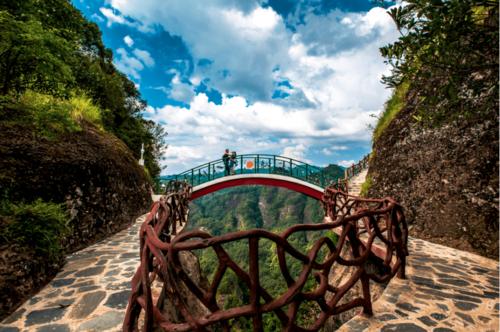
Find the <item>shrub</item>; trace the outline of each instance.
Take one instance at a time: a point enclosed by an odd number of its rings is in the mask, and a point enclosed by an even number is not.
[[[16,204],[4,201],[1,205],[2,225],[2,241],[11,244],[16,244],[33,249],[37,255],[45,256],[51,260],[57,260],[62,253],[61,239],[69,232],[68,223],[68,216],[62,205],[44,201],[38,199],[31,203],[22,203]]]

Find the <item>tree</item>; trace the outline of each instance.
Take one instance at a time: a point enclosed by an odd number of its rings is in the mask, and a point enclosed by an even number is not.
[[[418,106],[428,118],[438,120],[452,113],[459,114],[473,110],[477,113],[486,110],[496,109],[498,104],[498,1],[464,0],[408,0],[404,5],[392,8],[389,13],[401,35],[399,40],[380,49],[382,54],[393,68],[391,75],[383,77],[382,81],[390,87],[398,86],[405,81],[411,84],[410,89],[418,92]]]
[[[30,0],[16,1],[0,0],[0,94],[18,96],[28,89],[59,97],[66,98],[73,94],[83,94],[92,98],[93,103],[101,108],[101,116],[104,128],[115,135],[127,145],[137,158],[139,158],[141,143],[145,145],[145,165],[153,179],[159,176],[161,169],[160,163],[161,153],[166,146],[165,141],[166,133],[162,127],[142,118],[141,112],[146,108],[146,104],[133,82],[113,66],[113,52],[104,46],[98,26],[86,20],[78,10],[67,0]]]
[[[5,95],[13,92],[20,93],[28,89],[58,95],[65,95],[74,82],[74,77],[70,66],[74,59],[71,44],[67,41],[46,29],[36,20],[19,21],[5,11],[0,11],[0,92]]]

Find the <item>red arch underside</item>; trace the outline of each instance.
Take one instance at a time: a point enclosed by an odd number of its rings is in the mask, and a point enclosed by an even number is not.
[[[226,188],[245,185],[262,185],[280,187],[289,189],[293,191],[299,192],[315,199],[320,200],[322,199],[323,192],[320,192],[311,188],[310,187],[293,182],[289,182],[284,180],[253,177],[255,178],[242,178],[229,180],[213,184],[213,185],[205,187],[192,193],[191,200],[193,200],[203,196]]]

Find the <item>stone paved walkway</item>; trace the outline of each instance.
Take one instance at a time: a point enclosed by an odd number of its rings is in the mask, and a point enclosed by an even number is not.
[[[131,279],[139,264],[139,245],[138,232],[145,216],[142,216],[130,227],[102,241],[80,251],[68,257],[66,265],[49,284],[0,324],[0,332],[30,331],[43,332],[94,331],[120,331],[128,301]]]
[[[415,332],[431,331],[436,332],[469,331],[485,332],[499,330],[499,265],[497,261],[418,239],[410,238],[409,245],[410,254],[407,267],[407,279],[401,279],[395,278],[390,281],[383,294],[373,305],[374,317],[357,316],[342,326],[338,331],[385,331]]]
[[[429,331],[438,332],[461,331],[499,331],[499,262],[479,256],[410,237],[409,245],[410,253],[407,270],[407,279],[403,280],[395,278],[390,282],[380,299],[373,304],[374,317],[357,316],[337,331]],[[145,216],[142,216],[130,228],[122,231],[107,239],[71,255],[63,269],[48,285],[0,324],[0,332],[29,331],[43,332],[92,331],[120,331],[128,299],[131,279],[139,263],[138,254],[139,247],[138,230]]]

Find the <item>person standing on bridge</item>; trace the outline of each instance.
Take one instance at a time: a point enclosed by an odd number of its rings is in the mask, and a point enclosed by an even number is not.
[[[230,174],[233,175],[235,174],[235,168],[234,170],[236,163],[236,157],[237,155],[235,151],[232,151],[229,162]]]
[[[225,172],[225,176],[230,175],[231,168],[230,165],[230,161],[231,155],[229,151],[229,149],[225,149],[225,153],[223,154],[222,159],[224,166]]]

